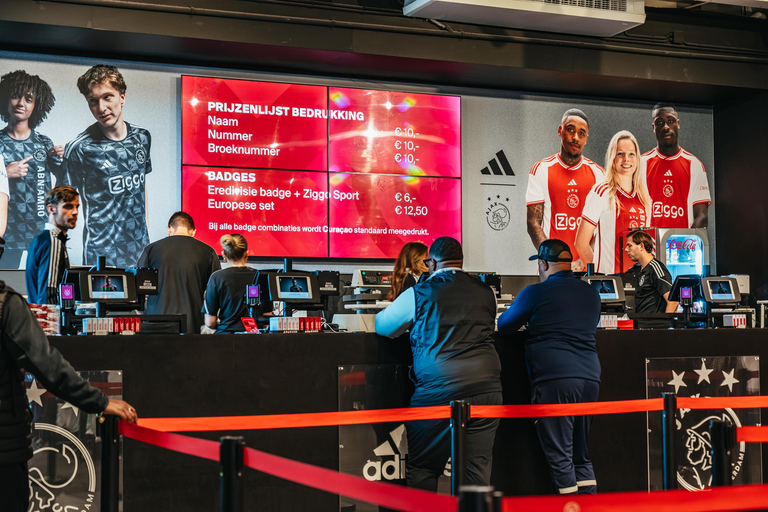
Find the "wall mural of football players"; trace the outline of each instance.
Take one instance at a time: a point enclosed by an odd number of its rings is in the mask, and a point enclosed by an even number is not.
[[[83,263],[95,264],[98,256],[106,256],[107,264],[122,268],[133,267],[145,246],[149,244],[146,201],[145,178],[152,170],[150,155],[151,136],[147,130],[124,121],[123,108],[126,98],[126,84],[119,70],[115,66],[95,65],[78,79],[77,86],[85,98],[96,122],[66,145],[64,157],[64,166],[67,182],[80,191],[85,217],[85,230],[83,236]]]
[[[678,141],[680,125],[679,117],[674,105],[669,103],[658,103],[652,110],[653,127],[658,146],[642,156],[647,169],[647,182],[653,204],[651,226],[656,227],[681,228],[705,228],[708,223],[708,206],[712,203],[705,168],[698,158],[681,148]]]
[[[646,177],[641,161],[638,142],[631,132],[623,130],[613,136],[606,152],[606,178],[604,182],[596,184],[588,194],[582,214],[582,220],[576,234],[576,244],[585,265],[594,262],[598,273],[611,274],[620,271],[624,248],[619,243],[621,234],[627,230],[640,228],[647,225],[650,215],[651,202],[646,183]],[[590,245],[595,234],[594,251]]]
[[[26,250],[32,239],[43,229],[48,217],[45,206],[46,193],[53,187],[53,176],[59,182],[61,178],[61,157],[64,151],[64,145],[55,146],[51,139],[37,131],[37,127],[44,121],[54,105],[55,98],[49,85],[38,76],[29,74],[21,69],[4,75],[0,79],[0,119],[7,123],[0,134],[0,152],[4,160],[9,183],[9,194],[8,225],[4,235],[7,250]]]
[[[582,211],[587,194],[595,183],[603,181],[604,173],[603,168],[581,155],[589,137],[589,122],[585,113],[577,109],[568,109],[563,116],[557,132],[561,140],[561,147],[559,152],[534,164],[529,174],[526,197],[528,233],[536,249],[546,239],[555,238],[565,241],[573,251],[573,270],[580,271],[584,269],[578,250],[574,250],[576,230],[581,220]]]

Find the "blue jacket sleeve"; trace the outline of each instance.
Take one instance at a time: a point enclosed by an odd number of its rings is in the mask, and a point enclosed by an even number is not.
[[[519,330],[532,316],[536,302],[533,297],[534,293],[530,286],[522,290],[512,304],[498,319],[498,330],[501,334],[510,335]]]
[[[41,240],[45,239],[37,236],[30,245],[28,251],[25,278],[27,289],[28,302],[36,304],[44,304],[48,302],[48,292],[47,285],[50,261],[50,247]]]

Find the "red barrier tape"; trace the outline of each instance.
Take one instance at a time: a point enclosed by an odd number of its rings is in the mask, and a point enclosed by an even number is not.
[[[333,412],[268,415],[179,418],[151,418],[139,420],[139,425],[155,430],[168,432],[246,430],[290,428],[346,425],[402,421],[450,418],[450,406],[435,406],[430,407]]]
[[[650,492],[607,493],[592,495],[506,498],[502,499],[502,512],[534,511],[539,512],[614,512],[618,510],[622,512],[690,512],[712,512],[764,510],[768,507],[768,485],[745,485],[731,487],[711,488],[704,491],[694,492],[682,490]]]
[[[178,418],[151,418],[138,420],[140,425],[157,431],[172,432],[247,430],[331,426],[450,418],[450,406],[333,412],[269,415]],[[472,406],[470,411],[473,418],[520,418],[631,413],[659,411],[663,409],[663,400],[655,399],[559,404],[515,405],[499,406]],[[697,409],[750,408],[768,408],[768,395],[747,397],[709,397],[701,398],[677,397],[677,408]]]
[[[741,427],[737,428],[737,442],[762,443],[768,443],[768,427],[756,427]]]
[[[273,455],[246,447],[244,454],[244,466],[281,478],[327,492],[345,496],[405,512],[454,512],[457,507],[457,498],[452,496],[437,494],[381,482],[370,482],[361,477],[354,476]],[[150,429],[120,421],[120,432],[127,437],[163,448],[219,462],[220,443],[214,441],[204,440],[182,435],[154,431]]]
[[[131,438],[149,444],[186,454],[210,460],[220,461],[220,444],[214,441],[199,439],[170,433],[160,432],[145,428],[135,424],[119,421],[119,432],[126,437]]]

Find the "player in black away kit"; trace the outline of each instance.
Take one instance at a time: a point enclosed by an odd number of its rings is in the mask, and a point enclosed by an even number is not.
[[[48,217],[45,206],[46,193],[53,187],[52,176],[56,177],[57,185],[61,178],[61,157],[64,151],[64,145],[55,146],[49,137],[39,133],[36,129],[48,115],[54,105],[55,98],[49,85],[38,76],[31,75],[22,70],[18,70],[0,77],[0,119],[7,123],[0,134],[0,149],[9,179],[9,200],[8,225],[5,233],[6,249],[26,250],[30,242],[43,230]]]
[[[126,84],[120,72],[114,66],[98,65],[88,70],[77,82],[79,90],[85,97],[96,122],[67,145],[64,157],[64,165],[69,183],[80,191],[85,217],[83,259],[85,264],[95,264],[99,255],[106,256],[107,264],[123,268],[135,266],[138,257],[150,242],[147,229],[145,179],[152,169],[150,157],[151,136],[147,130],[123,121],[123,107],[125,102]]]

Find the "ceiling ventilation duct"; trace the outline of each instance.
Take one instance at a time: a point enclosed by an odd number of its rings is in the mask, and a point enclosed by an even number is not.
[[[644,0],[406,0],[403,10],[404,15],[423,18],[520,29],[592,36],[609,37],[643,24],[645,20]]]

